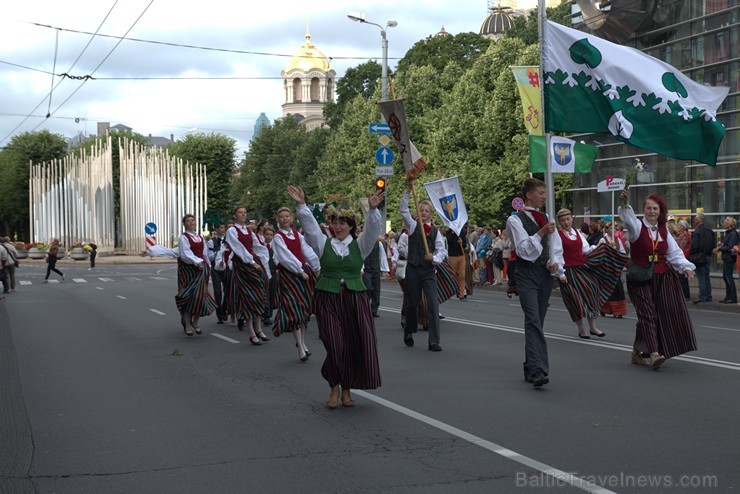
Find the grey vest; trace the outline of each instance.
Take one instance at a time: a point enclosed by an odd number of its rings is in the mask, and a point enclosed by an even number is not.
[[[418,222],[414,231],[409,237],[408,244],[408,254],[407,259],[409,264],[413,266],[423,266],[428,267],[433,265],[431,262],[424,259],[426,253],[422,239],[423,224]],[[430,252],[434,251],[435,244],[437,233],[437,228],[433,226],[427,238],[427,242]]]
[[[548,246],[549,242],[549,235],[546,236],[541,239],[542,251],[539,257],[533,262],[517,257],[517,265],[532,264],[541,266],[547,269],[547,265],[549,258],[549,250]],[[526,232],[531,236],[537,233],[540,229],[540,227],[522,211],[517,216],[521,221]]]
[[[365,271],[380,271],[380,262],[379,255],[380,249],[379,247],[381,242],[377,241],[369,254],[364,260],[364,267]]]

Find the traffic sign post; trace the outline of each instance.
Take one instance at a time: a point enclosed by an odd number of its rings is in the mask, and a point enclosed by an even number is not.
[[[393,176],[394,174],[394,170],[393,166],[376,166],[375,169],[375,175],[381,177]]]
[[[390,164],[394,161],[395,154],[392,149],[386,146],[382,146],[376,151],[375,156],[376,161],[381,165],[385,166]]]
[[[372,123],[370,124],[369,125],[369,131],[372,133],[376,133],[389,134],[391,133],[389,125],[386,123]]]
[[[145,229],[147,249],[156,245],[156,236],[157,228],[156,223],[150,222],[145,225]]]
[[[523,209],[525,204],[523,199],[519,197],[515,197],[512,201],[512,207],[517,211],[519,211]]]

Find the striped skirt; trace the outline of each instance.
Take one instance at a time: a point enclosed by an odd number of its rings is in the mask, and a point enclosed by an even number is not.
[[[458,294],[459,286],[460,282],[456,273],[446,258],[441,264],[437,265],[435,270],[437,282],[437,295],[439,304],[441,304]]]
[[[607,301],[601,301],[600,308],[602,313],[617,316],[624,316],[627,312],[627,308],[624,289],[621,279],[616,284],[614,291]]]
[[[305,329],[312,311],[312,296],[316,282],[316,278],[311,269],[306,270],[309,276],[308,280],[285,269],[278,268],[273,276],[277,278],[277,290],[276,294],[277,308],[273,330],[273,334],[277,337],[286,332],[291,332],[295,329]]]
[[[233,267],[231,285],[231,300],[233,313],[239,318],[246,319],[251,319],[254,317],[260,317],[265,310],[266,306],[264,283],[264,275],[263,270],[258,270],[242,261],[235,255],[232,262]]]
[[[597,318],[601,310],[601,301],[608,300],[615,288],[628,257],[612,247],[602,244],[587,256],[586,261],[582,266],[565,267],[565,275],[568,283],[559,283],[563,299],[572,321],[576,322],[584,318]]]
[[[657,352],[668,358],[697,350],[696,338],[677,274],[672,269],[665,273],[654,274],[651,283],[641,286],[627,285],[628,294],[637,314],[636,334],[633,348],[641,353],[648,353]]]
[[[196,265],[186,263],[178,259],[178,291],[175,297],[176,305],[180,312],[188,312],[198,317],[204,317],[209,315],[217,308],[217,304],[215,300],[208,290],[208,282],[210,275],[210,268],[206,263],[201,271]]]
[[[347,389],[374,389],[380,387],[381,383],[374,323],[371,312],[369,297],[367,291],[355,292],[342,287],[339,294],[318,290],[314,294],[314,306],[320,337],[324,345],[327,355],[321,370],[321,374],[331,387],[339,385]]]

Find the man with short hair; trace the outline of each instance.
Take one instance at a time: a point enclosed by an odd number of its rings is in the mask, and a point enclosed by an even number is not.
[[[712,229],[705,225],[705,215],[699,212],[694,219],[694,231],[691,241],[691,248],[689,254],[689,260],[695,264],[696,268],[696,276],[699,288],[699,294],[698,299],[694,301],[694,304],[708,302],[712,302],[711,285],[709,275],[709,266],[710,256],[715,245],[715,235]]]
[[[555,223],[539,210],[544,206],[546,198],[546,184],[536,178],[529,178],[524,181],[522,188],[522,196],[525,200],[525,207],[507,219],[507,228],[511,236],[512,245],[517,254],[516,282],[520,302],[525,318],[525,361],[523,367],[525,381],[538,388],[549,382],[549,367],[547,347],[543,328],[552,289],[553,276],[557,275],[557,265],[550,260],[549,242],[553,242],[554,249],[562,248],[559,235],[554,235]]]

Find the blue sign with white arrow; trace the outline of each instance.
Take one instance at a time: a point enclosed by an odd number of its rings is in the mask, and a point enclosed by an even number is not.
[[[387,134],[391,133],[390,129],[388,124],[384,123],[373,123],[369,124],[369,129],[371,133],[376,133]]]
[[[155,223],[151,222],[145,225],[145,233],[148,235],[152,235],[156,234],[157,230],[157,227]]]
[[[388,165],[393,162],[395,155],[391,148],[386,146],[382,146],[376,151],[375,156],[376,161],[381,165]]]

